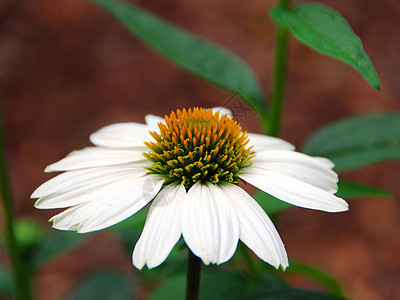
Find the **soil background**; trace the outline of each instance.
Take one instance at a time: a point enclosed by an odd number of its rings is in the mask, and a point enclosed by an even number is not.
[[[42,173],[45,166],[60,159],[73,150],[89,146],[88,135],[101,127],[112,123],[130,121],[143,122],[145,114],[164,115],[177,108],[196,106],[210,107],[225,105],[230,94],[212,86],[172,65],[133,37],[110,17],[91,3],[83,0],[0,0],[0,63],[7,149],[18,215],[37,219],[45,226],[54,212],[34,210],[30,195],[37,186],[53,176]],[[345,117],[391,110],[400,112],[400,2],[396,0],[369,1],[363,0],[329,1],[320,1],[340,11],[363,41],[365,48],[376,68],[382,83],[381,92],[376,91],[353,69],[343,63],[317,53],[292,38],[290,42],[290,58],[282,132],[282,137],[299,147],[320,126]],[[318,212],[297,208],[283,213],[280,219],[279,230],[290,257],[315,264],[327,270],[340,279],[349,298],[366,300],[395,299],[400,297],[400,242],[399,238],[400,212],[398,201],[371,198],[351,202],[349,212],[337,214]],[[246,60],[258,76],[266,93],[270,90],[273,62],[274,27],[266,13],[277,1],[260,0],[244,1],[220,0],[142,0],[131,1],[167,19],[228,48]],[[42,269],[34,280],[37,299],[46,300],[60,299],[72,285],[92,271],[102,267],[112,267],[129,270],[133,267],[116,240],[107,232],[101,233],[84,245]],[[375,164],[357,172],[341,174],[342,178],[356,180],[390,190],[398,199],[400,195],[399,175],[400,161]],[[249,132],[260,132],[256,117],[249,114],[238,119]],[[315,287],[310,282],[292,277],[290,282],[299,287]]]

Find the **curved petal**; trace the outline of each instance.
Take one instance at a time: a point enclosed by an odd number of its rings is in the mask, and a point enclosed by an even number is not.
[[[149,211],[143,231],[135,247],[132,257],[133,264],[141,270],[146,263],[149,269],[156,267],[166,259],[174,246],[178,241],[181,235],[181,212],[184,199],[186,195],[186,191],[183,185],[169,185],[162,189],[153,201],[150,207]]]
[[[313,159],[318,161],[322,164],[327,168],[333,169],[335,165],[332,160],[322,157],[312,157]]]
[[[333,195],[332,194],[321,189],[292,177],[268,170],[258,168],[253,165],[253,166],[246,168],[242,174],[240,174],[240,178],[258,188],[276,197],[281,200],[297,206],[330,212],[338,212],[348,210],[348,204],[342,199]]]
[[[337,189],[338,176],[331,168],[332,163],[328,160],[309,156],[301,153],[292,151],[271,150],[269,151],[264,151],[257,153],[255,157],[252,160],[253,165],[259,168],[272,171],[295,178],[302,181],[310,184],[331,193],[335,193]]]
[[[210,109],[214,112],[219,112],[220,116],[225,115],[227,115],[230,119],[232,116],[232,111],[224,107],[214,107]]]
[[[255,200],[241,188],[233,184],[224,184],[223,189],[229,196],[229,198],[235,207],[239,221],[240,233],[240,238],[258,257],[276,268],[280,266],[284,269],[286,269],[288,265],[288,258],[282,241],[275,227],[265,212]]]
[[[324,169],[332,169],[334,165],[333,162],[328,159],[320,157],[314,157],[295,151],[284,151],[277,149],[273,149],[271,150],[266,150],[257,152],[255,157],[251,160],[260,161],[285,162],[291,162],[299,164],[309,164],[317,168]]]
[[[102,191],[101,195],[94,197],[89,201],[79,205],[70,208],[50,219],[53,223],[53,228],[64,230],[75,230],[81,233],[99,230],[113,225],[127,218],[138,211],[154,198],[163,184],[163,180],[156,175],[148,175],[138,178],[133,178],[127,177],[105,187]]]
[[[56,208],[60,208],[77,205],[94,199],[103,194],[103,190],[108,188],[108,186],[121,179],[128,177],[132,180],[143,176],[148,172],[143,168],[136,168],[124,166],[122,167],[112,167],[96,168],[65,172],[51,179],[40,186],[35,190],[31,197],[34,198],[40,198],[35,202],[35,207],[41,209]]]
[[[205,184],[197,183],[189,189],[183,206],[182,217],[182,233],[186,243],[193,253],[197,256],[201,258],[204,264],[215,263],[220,264],[230,259],[234,253],[236,249],[239,236],[239,226],[237,216],[234,208],[230,200],[226,195],[221,188],[210,183]]]
[[[150,129],[148,125],[132,122],[127,123],[118,123],[107,126],[100,129],[91,135],[90,139],[92,143],[98,146],[108,147],[113,148],[133,148],[138,147],[147,149],[143,143],[146,141],[150,141],[153,139],[149,133]]]
[[[76,206],[68,208],[68,209],[52,217],[49,221],[49,222],[53,222],[53,226],[52,227],[60,230],[64,230],[77,231],[80,223],[76,223],[74,219],[75,219],[76,215],[84,204],[81,204]]]
[[[261,134],[249,133],[247,134],[248,136],[250,141],[248,145],[250,146],[254,146],[253,151],[257,152],[265,150],[294,150],[295,146],[281,139],[274,137],[263,135]]]
[[[153,114],[149,114],[145,116],[145,121],[148,126],[150,131],[157,131],[159,130],[158,125],[158,123],[164,123],[165,125],[165,119],[159,116],[151,115]]]
[[[142,151],[128,150],[120,150],[97,147],[88,147],[81,150],[73,151],[64,158],[57,162],[46,167],[45,172],[66,171],[86,168],[125,164],[135,162],[145,166],[150,165],[150,162],[142,155]]]

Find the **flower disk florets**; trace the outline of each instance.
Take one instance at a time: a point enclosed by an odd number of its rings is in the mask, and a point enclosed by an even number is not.
[[[198,181],[215,183],[226,182],[237,184],[238,175],[242,169],[251,165],[251,159],[253,154],[252,147],[246,147],[249,141],[246,132],[242,132],[241,126],[231,118],[218,112],[200,108],[178,110],[165,117],[165,124],[158,123],[160,134],[154,131],[150,132],[156,142],[146,142],[149,152],[142,154],[155,164],[147,169],[154,174],[162,174],[166,184],[174,182],[184,185],[187,190]]]

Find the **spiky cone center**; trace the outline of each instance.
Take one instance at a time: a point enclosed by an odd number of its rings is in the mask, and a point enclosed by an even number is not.
[[[162,175],[166,184],[174,182],[184,185],[187,190],[197,182],[210,182],[216,184],[223,182],[238,183],[238,177],[242,170],[252,164],[250,159],[255,155],[251,147],[247,147],[249,140],[246,132],[242,132],[241,125],[226,115],[222,115],[209,109],[199,108],[178,110],[165,117],[165,124],[158,123],[159,132],[151,131],[151,135],[155,141],[145,142],[150,151],[142,154],[154,164],[148,168],[150,173]]]

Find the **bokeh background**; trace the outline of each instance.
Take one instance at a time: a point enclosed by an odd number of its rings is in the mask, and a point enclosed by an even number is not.
[[[8,157],[18,215],[33,218],[50,227],[46,221],[57,212],[35,210],[29,196],[38,185],[53,176],[42,173],[45,166],[62,158],[69,152],[89,145],[88,135],[103,126],[117,122],[131,121],[142,122],[146,113],[164,115],[177,108],[196,106],[212,107],[226,104],[231,95],[180,70],[139,42],[104,12],[85,0],[0,0],[0,66]],[[396,0],[369,1],[361,0],[320,1],[340,11],[363,41],[365,49],[375,66],[382,82],[382,91],[377,93],[355,70],[340,62],[319,54],[292,39],[282,137],[299,147],[318,127],[343,117],[389,110],[400,111],[400,2]],[[349,213],[331,214],[297,208],[283,213],[279,221],[279,230],[290,257],[315,264],[327,270],[340,279],[349,297],[354,299],[379,300],[400,298],[400,212],[398,200],[370,199],[351,201]],[[228,48],[246,60],[259,77],[265,92],[270,91],[274,37],[274,26],[267,16],[267,11],[277,1],[263,0],[242,1],[222,0],[138,0],[133,2],[167,19]],[[36,277],[34,283],[38,300],[60,299],[68,289],[87,274],[101,267],[111,267],[128,271],[134,268],[116,239],[107,231],[92,237],[88,242],[43,268]],[[356,180],[390,190],[398,199],[400,195],[399,175],[400,165],[400,161],[376,164],[357,172],[343,174],[343,178]],[[249,114],[238,119],[249,132],[260,132],[256,116]],[[289,277],[294,285],[306,288],[319,288],[304,279]]]

